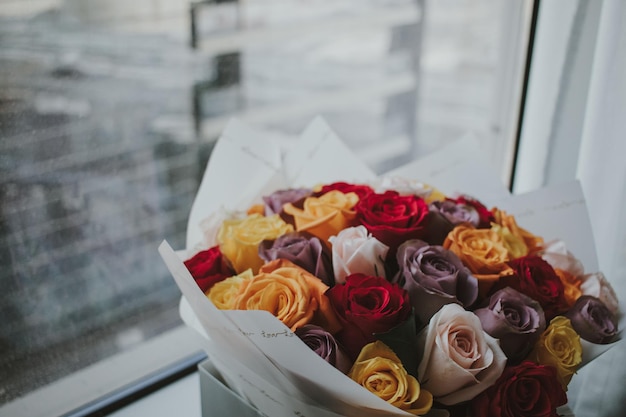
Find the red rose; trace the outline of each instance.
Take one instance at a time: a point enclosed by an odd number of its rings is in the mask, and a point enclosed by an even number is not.
[[[374,191],[371,187],[367,185],[346,183],[347,182],[335,182],[335,183],[324,185],[318,194],[321,195],[326,193],[330,191],[336,190],[341,192],[345,194],[349,192],[354,192],[361,199],[370,194],[374,193]]]
[[[548,322],[557,315],[570,309],[565,297],[565,290],[562,282],[550,264],[538,256],[529,255],[507,262],[507,263],[513,270],[513,275],[505,276],[501,278],[499,283],[494,287],[493,291],[508,286],[520,292],[537,301],[543,307],[546,318],[546,322]]]
[[[185,261],[184,263],[201,290],[205,293],[216,283],[236,274],[226,263],[218,246],[215,246],[209,249],[199,252],[191,258]]]
[[[496,383],[472,400],[470,406],[473,417],[558,417],[556,408],[567,403],[567,396],[557,379],[555,367],[541,365],[528,361],[513,367],[506,367],[504,371]]]
[[[357,357],[363,346],[376,340],[374,334],[386,332],[409,318],[412,308],[409,299],[408,292],[396,284],[392,284],[384,278],[358,274],[347,275],[345,283],[336,285],[328,290],[326,294],[343,328],[336,336],[353,360]]]
[[[408,195],[404,196],[394,191],[387,191],[383,194],[373,193],[360,200],[355,207],[357,218],[375,238],[390,247],[390,253],[393,257],[398,246],[409,239],[420,239],[431,243],[428,238],[429,229],[427,224],[430,218],[428,205],[422,198],[414,195]]]

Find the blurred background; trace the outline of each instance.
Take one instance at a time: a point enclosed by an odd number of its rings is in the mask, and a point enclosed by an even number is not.
[[[123,352],[134,350],[180,327],[178,308],[180,293],[157,252],[157,245],[166,238],[174,248],[183,248],[189,210],[213,144],[230,118],[236,117],[288,145],[316,115],[322,115],[349,147],[379,173],[417,158],[472,133],[498,176],[508,188],[513,182],[525,89],[526,61],[536,2],[484,0],[219,0],[207,1],[151,0],[0,0],[0,287],[0,406]],[[566,43],[566,51],[586,50],[579,26],[597,30],[601,8],[581,0],[569,7],[572,25],[563,30],[579,43]],[[575,151],[575,156],[558,165],[551,154],[540,161],[556,168],[537,181],[518,184],[518,192],[576,176],[559,168],[575,162],[581,144],[567,145],[567,131],[554,130],[557,140],[550,143]],[[113,367],[134,369],[128,360]],[[520,149],[536,157],[536,147]],[[532,161],[517,170],[534,170]],[[541,94],[527,97],[541,102]],[[534,178],[525,173],[514,178]]]

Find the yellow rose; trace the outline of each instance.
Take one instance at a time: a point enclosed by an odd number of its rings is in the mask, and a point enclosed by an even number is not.
[[[529,359],[540,364],[553,366],[557,371],[558,378],[564,390],[567,390],[567,386],[582,361],[582,346],[580,341],[580,337],[573,328],[569,319],[563,316],[556,316],[550,323],[548,327],[543,333],[529,356]]]
[[[494,223],[508,229],[511,234],[520,238],[524,241],[528,251],[527,253],[534,253],[542,249],[544,243],[543,238],[537,236],[518,226],[513,215],[509,215],[504,211],[493,207],[492,212],[494,219]]]
[[[284,259],[277,259],[262,266],[258,274],[248,281],[244,281],[234,303],[234,309],[247,310],[264,310],[271,313],[293,331],[302,326],[309,323],[319,325],[331,333],[336,333],[341,327],[327,298],[324,294],[328,288],[321,280],[293,263]]]
[[[284,234],[293,231],[293,226],[285,222],[277,215],[265,217],[259,214],[252,214],[242,219],[228,219],[223,222],[218,232],[217,239],[221,252],[228,260],[236,272],[241,273],[250,267],[255,274],[264,263],[258,254],[258,246],[261,241],[268,239],[275,239]]]
[[[228,278],[213,285],[207,293],[207,296],[218,309],[227,310],[235,309],[234,308],[236,298],[240,292],[243,282],[253,278],[253,274],[251,269],[247,269],[247,270],[238,275],[233,276]]]
[[[416,415],[426,414],[432,408],[433,398],[430,392],[421,389],[419,383],[416,378],[408,374],[397,355],[381,341],[376,341],[363,347],[359,355],[348,374],[350,378],[380,398],[401,409]]]
[[[290,203],[286,204],[283,208],[284,212],[294,217],[297,232],[298,231],[307,231],[327,243],[330,236],[336,235],[342,230],[353,225],[356,213],[353,209],[359,199],[356,193],[350,192],[345,194],[337,190],[333,190],[326,193],[319,197],[308,197],[304,201],[302,210]]]
[[[510,260],[508,251],[501,236],[493,230],[487,229],[476,229],[469,225],[465,224],[460,224],[455,227],[447,236],[443,244],[444,248],[448,249],[456,254],[478,280],[479,292],[482,296],[485,296],[500,276],[509,274],[513,270],[505,263]]]
[[[498,234],[502,239],[504,245],[508,252],[511,259],[513,259],[525,256],[528,254],[528,248],[525,243],[523,239],[519,236],[514,234],[510,231],[508,227],[501,226],[497,224],[492,224],[491,230]]]

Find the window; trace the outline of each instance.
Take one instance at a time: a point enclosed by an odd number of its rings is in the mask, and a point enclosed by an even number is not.
[[[58,407],[46,410],[60,415],[165,366],[167,361],[182,361],[199,348],[192,336],[179,329],[178,304],[180,294],[155,249],[163,238],[182,249],[189,208],[212,145],[229,118],[234,116],[289,143],[315,115],[322,115],[349,145],[379,173],[436,149],[471,131],[506,183],[510,176],[532,1],[497,1],[343,0],[337,1],[269,0],[194,2],[173,1],[69,0],[0,0],[0,210],[0,257],[2,261],[0,310],[4,319],[0,325],[0,403],[22,404],[35,389],[50,392],[63,381],[90,381],[75,388],[91,392],[54,395]]]

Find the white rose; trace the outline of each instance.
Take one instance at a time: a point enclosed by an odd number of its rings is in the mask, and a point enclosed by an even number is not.
[[[344,229],[335,236],[331,236],[329,240],[332,246],[332,261],[335,278],[335,282],[340,284],[345,283],[346,276],[356,273],[360,273],[372,276],[377,276],[385,278],[385,265],[384,261],[389,248],[368,233],[367,229],[363,226],[357,226]]]
[[[422,387],[432,393],[435,399],[445,405],[451,405],[472,399],[478,394],[494,384],[503,371],[507,360],[497,341],[482,330],[481,322],[475,314],[465,310],[457,304],[448,304],[441,308],[431,319],[428,326],[419,334],[419,345],[424,351],[418,370],[418,379]]]
[[[385,191],[392,190],[396,191],[402,195],[416,195],[426,199],[433,192],[433,188],[426,184],[417,180],[394,176],[390,177],[384,177],[373,187],[377,193],[384,193]]]
[[[580,289],[583,294],[593,296],[601,300],[613,314],[618,314],[619,310],[619,305],[618,298],[614,290],[602,272],[595,272],[597,273],[586,274],[581,277],[582,283]]]

